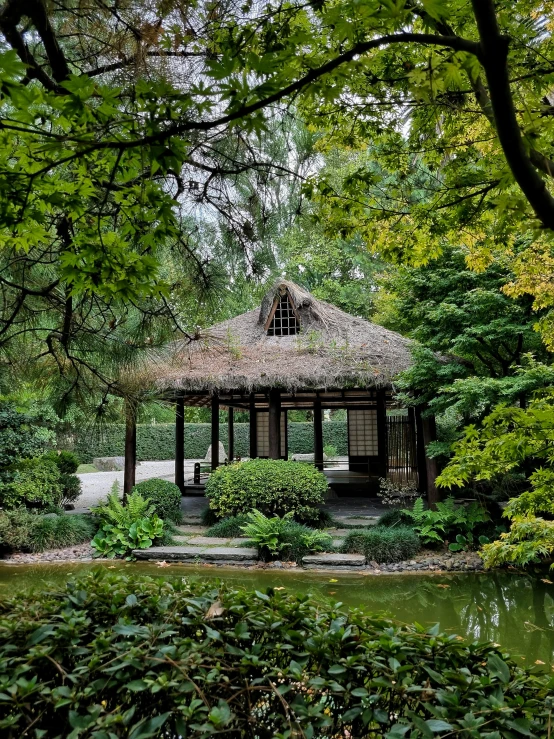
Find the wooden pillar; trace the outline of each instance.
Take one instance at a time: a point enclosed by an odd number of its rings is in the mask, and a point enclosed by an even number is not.
[[[184,406],[184,397],[179,397],[176,402],[175,431],[175,483],[180,490],[182,495],[184,492],[184,423],[185,419]]]
[[[320,399],[319,398],[314,401],[313,412],[314,436],[314,463],[317,469],[323,470],[324,465],[323,460],[324,455],[323,446],[322,412]]]
[[[423,426],[421,414],[421,407],[417,406],[414,410],[416,438],[416,454],[418,477],[418,488],[421,493],[427,493],[427,474],[425,448],[423,437]]]
[[[231,406],[228,409],[228,460],[231,464],[234,458],[234,410]]]
[[[420,408],[416,408],[416,419],[418,435],[418,471],[424,479],[424,484],[420,483],[420,488],[427,493],[428,506],[433,507],[435,503],[441,500],[442,496],[436,486],[435,480],[438,475],[438,469],[436,460],[428,458],[426,452],[426,448],[429,443],[436,440],[436,425],[434,416],[422,417]]]
[[[219,396],[215,393],[212,397],[211,412],[211,467],[212,471],[216,470],[219,465]]]
[[[378,476],[384,478],[387,476],[388,464],[388,435],[386,409],[386,395],[385,390],[377,390],[376,396],[377,406],[377,425],[378,447]]]
[[[249,424],[249,450],[250,458],[255,459],[257,456],[257,420],[254,394],[250,394]]]
[[[281,406],[280,391],[272,388],[269,392],[269,453],[268,455],[270,459],[280,459],[281,455]]]
[[[131,400],[125,399],[125,418],[126,422],[125,433],[125,449],[124,472],[123,498],[124,502],[130,494],[135,484],[136,460],[136,406]]]

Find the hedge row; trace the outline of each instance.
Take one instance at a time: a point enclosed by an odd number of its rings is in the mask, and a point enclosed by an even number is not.
[[[114,425],[106,427],[95,433],[89,429],[76,439],[74,450],[78,455],[82,463],[90,463],[94,457],[113,456],[122,456],[124,452],[124,440],[125,430],[123,425]],[[175,449],[175,424],[137,425],[137,457],[139,461],[174,459]],[[211,442],[211,424],[185,424],[185,457],[191,459],[204,458]],[[312,453],[314,448],[313,425],[307,422],[294,422],[288,424],[289,454]],[[335,446],[339,455],[347,455],[347,431],[346,422],[332,422],[323,423],[323,432],[324,444]],[[234,426],[235,456],[249,456],[249,424],[237,422]],[[228,451],[227,424],[220,424],[220,440]]]

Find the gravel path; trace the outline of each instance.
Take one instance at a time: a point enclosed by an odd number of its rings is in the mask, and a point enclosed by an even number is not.
[[[82,493],[76,504],[80,508],[96,505],[99,501],[104,500],[110,491],[114,481],[118,481],[121,490],[123,485],[123,471],[84,473],[78,475],[82,483]],[[141,462],[136,469],[136,482],[153,478],[162,478],[174,482],[174,460],[152,461]],[[192,476],[194,463],[199,460],[185,460],[185,477],[188,475]]]

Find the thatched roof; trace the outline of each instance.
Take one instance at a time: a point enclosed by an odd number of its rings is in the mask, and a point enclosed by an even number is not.
[[[303,288],[289,281],[279,281],[265,296],[259,310],[253,310],[214,326],[203,332],[201,340],[188,344],[174,344],[170,353],[158,367],[156,385],[161,390],[199,392],[264,390],[275,386],[284,390],[390,387],[394,376],[411,365],[410,341],[398,334],[363,319],[349,315],[336,307],[315,298]],[[302,330],[296,336],[268,336],[265,327],[276,300],[287,291]]]

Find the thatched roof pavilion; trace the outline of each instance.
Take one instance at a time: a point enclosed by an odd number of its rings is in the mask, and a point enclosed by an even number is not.
[[[197,342],[172,344],[148,372],[159,395],[176,402],[176,481],[186,494],[183,473],[184,406],[210,406],[212,410],[212,468],[218,467],[219,409],[229,409],[229,459],[233,459],[233,408],[248,410],[250,414],[250,457],[288,457],[286,413],[290,409],[310,409],[314,420],[314,463],[322,470],[324,465],[322,421],[325,409],[347,409],[349,454],[345,478],[367,479],[366,491],[375,489],[379,477],[391,476],[401,480],[417,480],[420,488],[433,496],[435,471],[432,461],[425,459],[425,444],[433,438],[433,419],[424,419],[412,409],[402,414],[393,400],[394,378],[411,364],[411,342],[402,336],[317,299],[303,288],[289,281],[280,280],[267,292],[260,307],[214,326],[204,332]]]
[[[185,391],[191,401],[196,390],[202,394],[232,390],[246,392],[275,388],[293,392],[304,389],[391,388],[395,376],[411,365],[410,341],[403,337],[376,324],[348,314],[336,307],[315,298],[304,289],[291,282],[279,281],[264,297],[261,307],[216,325],[206,331],[200,342],[175,347],[170,360],[160,366],[157,383],[162,391]],[[288,313],[286,333],[277,333],[271,328],[280,307]]]

